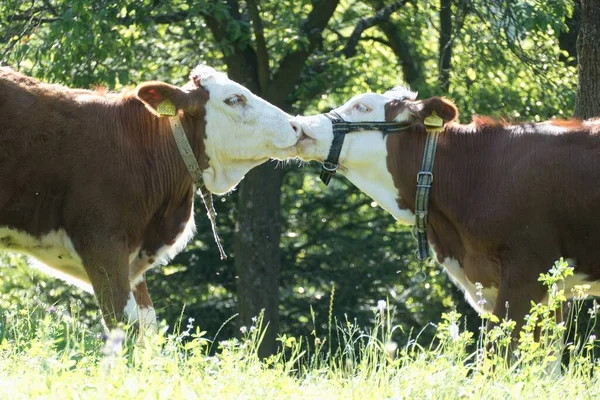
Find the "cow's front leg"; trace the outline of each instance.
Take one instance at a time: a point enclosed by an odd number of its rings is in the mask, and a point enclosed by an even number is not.
[[[537,303],[543,300],[544,296],[544,289],[540,282],[530,282],[510,283],[502,281],[499,290],[495,307],[493,312],[495,316],[501,320],[505,318],[513,320],[516,324],[512,334],[514,340],[518,339],[519,333],[523,327],[525,316],[529,313],[531,306],[531,300]]]
[[[90,246],[80,245],[79,253],[91,283],[102,314],[104,323],[107,329],[113,329],[120,322],[132,322],[138,319],[136,302],[129,281],[129,269],[128,254],[125,246],[117,243],[110,244],[105,241],[104,246],[98,246],[99,241],[94,241]]]
[[[145,277],[142,277],[142,280],[133,287],[133,292],[138,308],[138,313],[140,329],[141,332],[150,331],[156,333],[158,330],[157,317],[146,283]]]

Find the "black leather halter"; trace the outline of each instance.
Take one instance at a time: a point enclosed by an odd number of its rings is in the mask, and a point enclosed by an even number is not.
[[[414,125],[409,122],[378,122],[374,121],[358,122],[351,122],[345,121],[336,111],[332,111],[323,115],[331,120],[333,129],[333,140],[327,157],[323,163],[320,178],[327,186],[339,167],[339,158],[344,140],[346,134],[358,131],[381,131],[383,135],[394,133],[398,133]]]

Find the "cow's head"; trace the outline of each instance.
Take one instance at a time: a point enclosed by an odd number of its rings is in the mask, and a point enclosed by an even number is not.
[[[423,123],[424,119],[434,111],[446,122],[454,121],[458,114],[456,108],[452,102],[436,97],[425,100],[416,100],[417,94],[404,87],[399,87],[382,94],[368,93],[355,96],[343,105],[333,110],[347,122],[412,122],[416,124]],[[303,133],[298,143],[299,157],[304,160],[314,160],[323,161],[327,156],[333,140],[332,121],[322,114],[313,116],[297,117],[296,121],[301,125]],[[384,148],[384,139],[380,131],[363,131],[349,134],[346,136],[340,158],[340,167],[347,167],[357,163],[370,162],[373,158],[372,152],[377,152]]]
[[[192,120],[196,135],[201,135],[204,139],[204,150],[209,165],[202,165],[204,178],[207,188],[214,193],[224,193],[230,191],[244,176],[250,169],[266,161],[270,158],[283,159],[296,156],[296,145],[299,135],[299,129],[288,114],[257,96],[241,85],[231,80],[224,74],[206,66],[197,66],[190,75],[190,82],[180,88],[161,82],[149,82],[139,85],[136,90],[136,95],[146,106],[149,110],[158,115],[157,108],[165,99],[170,100],[184,117]]]
[[[346,134],[339,158],[339,170],[355,184],[398,218],[407,223],[412,223],[414,215],[398,208],[398,195],[387,162],[388,150],[386,146],[386,137],[379,130],[364,130]],[[350,122],[399,122],[415,128],[407,129],[405,134],[419,130],[419,125],[424,129],[424,119],[434,111],[447,123],[456,119],[458,110],[450,101],[436,97],[425,100],[416,100],[416,94],[403,86],[382,94],[368,93],[355,96],[343,105],[333,110],[344,120]],[[302,133],[297,145],[300,158],[307,161],[314,160],[322,162],[327,158],[333,141],[333,129],[332,120],[321,114],[312,116],[299,117],[295,120],[301,125]]]

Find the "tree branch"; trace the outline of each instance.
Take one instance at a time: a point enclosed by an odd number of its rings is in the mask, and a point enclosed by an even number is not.
[[[354,29],[348,40],[347,44],[342,52],[348,59],[356,54],[356,48],[363,32],[368,29],[383,22],[389,21],[391,15],[402,7],[408,0],[395,0],[393,3],[379,10],[371,17],[361,19]]]
[[[412,87],[422,90],[421,86],[424,84],[423,73],[422,75],[423,67],[422,62],[411,54],[409,45],[404,39],[395,25],[388,21],[386,21],[379,26],[387,37],[390,47],[394,53],[403,71],[404,80]]]
[[[36,22],[43,23],[51,23],[60,20],[60,18],[48,18],[36,17],[33,15],[15,15],[11,17],[11,21],[28,21],[35,20]]]
[[[453,45],[455,40],[463,29],[466,18],[470,11],[470,6],[467,0],[441,0],[440,17],[439,61],[438,66],[440,87],[445,94],[449,89]],[[454,1],[458,11],[454,14],[455,28],[452,23],[451,5]]]
[[[262,24],[262,20],[260,17],[257,4],[259,0],[249,0],[247,1],[252,22],[256,41],[257,63],[259,86],[261,95],[266,95],[269,83],[269,57],[264,36],[264,29]]]
[[[160,24],[170,24],[183,21],[190,17],[190,13],[186,11],[181,11],[170,14],[157,15],[151,18],[155,23]],[[126,19],[132,20],[131,23],[134,22],[133,18],[129,17]],[[138,18],[134,18],[137,20]]]
[[[380,43],[388,47],[392,47],[391,46],[390,42],[380,37],[367,35],[365,35],[361,37],[360,41],[372,41]]]
[[[218,44],[223,43],[230,42],[232,47],[232,51],[223,50],[223,53],[229,77],[233,80],[242,84],[255,93],[259,93],[260,89],[257,79],[257,56],[253,48],[245,43],[242,46],[241,39],[229,40],[227,32],[227,24],[232,23],[239,23],[241,19],[237,0],[227,0],[230,10],[230,18],[226,20],[217,20],[211,12],[200,12]]]
[[[307,18],[303,23],[302,30],[308,40],[308,44],[293,52],[287,54],[282,60],[279,68],[274,76],[266,96],[267,100],[277,105],[282,105],[288,94],[292,92],[296,82],[300,75],[304,67],[305,62],[318,46],[321,42],[323,32],[339,3],[339,0],[318,0],[313,2],[313,8]]]

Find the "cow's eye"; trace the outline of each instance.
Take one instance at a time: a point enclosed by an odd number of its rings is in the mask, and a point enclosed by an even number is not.
[[[241,104],[245,103],[245,99],[243,96],[239,95],[234,95],[224,100],[225,103],[230,106],[243,105]]]
[[[359,112],[364,113],[370,112],[371,110],[370,108],[361,103],[356,103],[353,108]]]

